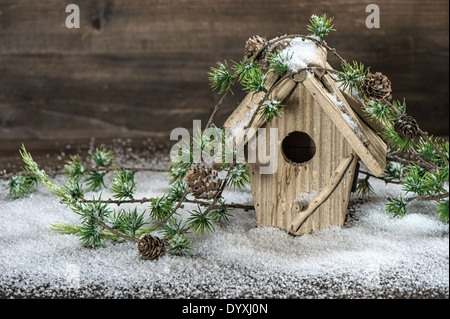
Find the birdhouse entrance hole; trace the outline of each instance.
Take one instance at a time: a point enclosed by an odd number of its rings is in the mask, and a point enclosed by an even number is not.
[[[282,144],[282,152],[286,160],[293,165],[297,165],[305,163],[312,159],[316,152],[316,147],[314,142],[309,135],[303,132],[295,131],[289,134],[283,139]]]

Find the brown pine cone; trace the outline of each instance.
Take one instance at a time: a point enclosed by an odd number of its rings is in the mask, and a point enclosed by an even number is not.
[[[376,72],[375,74],[369,73],[366,76],[360,83],[360,90],[365,96],[371,100],[385,100],[389,102],[392,100],[392,94],[391,96],[392,89],[390,80],[384,75],[380,72]]]
[[[187,173],[184,179],[187,185],[186,191],[191,194],[197,199],[212,199],[217,193],[221,185],[221,181],[218,177],[218,173],[212,167],[207,167],[203,164],[195,164]]]
[[[413,140],[418,134],[419,128],[416,120],[412,117],[407,115],[403,115],[395,122],[394,127],[395,130],[398,134],[400,138],[408,140]]]
[[[254,61],[258,61],[262,59],[264,56],[264,52],[263,48],[265,47],[266,43],[266,39],[257,35],[250,38],[246,41],[245,48],[245,54],[247,58],[251,58],[254,55],[258,53],[258,55],[254,57]]]
[[[157,237],[152,236],[147,234],[139,241],[138,246],[138,251],[142,258],[147,259],[149,260],[158,258],[160,255],[164,253],[165,249],[164,241]]]

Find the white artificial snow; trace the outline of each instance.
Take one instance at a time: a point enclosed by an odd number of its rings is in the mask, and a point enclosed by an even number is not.
[[[279,57],[284,60],[287,66],[292,72],[296,73],[305,68],[311,64],[321,65],[323,63],[320,59],[317,54],[318,47],[315,42],[307,39],[301,38],[293,38],[290,42],[288,46],[279,52]]]
[[[337,97],[336,93],[332,92],[334,93],[327,93],[330,98],[335,104],[342,112],[342,116],[349,126],[361,140],[362,134],[358,127],[358,125],[356,121],[352,118],[352,116],[347,113],[346,112],[343,104],[341,100]]]
[[[242,119],[242,120],[235,124],[231,130],[231,133],[234,138],[238,137],[243,131],[246,126],[247,126],[251,119],[258,106],[258,104],[256,104],[246,112]]]
[[[29,197],[17,200],[7,199],[5,192],[0,192],[0,297],[52,298],[56,297],[99,298],[363,298],[407,298],[412,297],[435,298],[449,298],[449,226],[439,222],[433,211],[434,205],[428,202],[412,202],[409,208],[412,214],[400,219],[393,219],[384,212],[385,197],[399,195],[400,186],[371,179],[377,197],[365,202],[352,198],[347,221],[343,228],[334,227],[303,236],[294,237],[279,229],[268,227],[258,227],[254,211],[232,210],[230,223],[215,225],[216,233],[196,237],[192,256],[173,256],[167,253],[155,261],[143,261],[137,253],[136,244],[131,242],[117,243],[105,241],[105,247],[93,250],[82,247],[77,236],[61,234],[51,230],[48,224],[56,222],[78,223],[78,216],[58,202],[54,196],[41,187]],[[166,173],[136,172],[138,191],[134,198],[157,196],[167,192],[168,183]],[[228,202],[251,204],[251,191],[247,189],[243,191],[226,191],[224,195]],[[180,215],[187,217],[187,210],[196,206],[186,203]],[[103,191],[103,199],[110,196],[109,191]],[[61,176],[55,180],[59,183],[65,182]],[[2,180],[0,188],[7,183]],[[143,205],[142,209],[148,209],[148,205]]]
[[[299,202],[300,203],[304,206],[308,205],[308,203],[320,192],[316,190],[314,190],[309,193],[301,193],[295,200],[295,202]]]

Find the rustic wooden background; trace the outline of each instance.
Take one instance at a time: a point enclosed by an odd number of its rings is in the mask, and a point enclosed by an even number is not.
[[[349,60],[358,60],[389,76],[393,84],[394,99],[406,99],[410,114],[418,118],[423,128],[433,134],[448,135],[449,93],[449,0],[412,1],[398,0],[377,0],[381,13],[381,29],[369,29],[365,27],[366,5],[374,1],[338,0],[313,1],[289,0],[274,1],[264,0],[97,0],[0,0],[0,140],[3,147],[11,141],[127,137],[151,137],[169,140],[169,131],[176,127],[192,127],[192,119],[202,119],[205,123],[219,96],[210,90],[207,78],[208,69],[220,60],[241,58],[246,39],[255,34],[271,37],[287,33],[305,33],[310,15],[324,13],[335,18],[334,22],[336,30],[326,40]],[[79,4],[81,12],[81,29],[66,29],[66,6],[71,3]],[[216,121],[220,125],[231,112],[243,95],[238,93],[226,102]]]

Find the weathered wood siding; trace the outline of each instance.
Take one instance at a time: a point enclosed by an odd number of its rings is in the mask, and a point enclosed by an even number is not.
[[[365,25],[365,6],[373,1],[313,1],[283,0],[279,1],[251,0],[240,1],[232,0],[217,1],[205,0],[78,0],[74,1],[52,0],[31,1],[27,0],[0,0],[0,140],[135,136],[158,136],[167,140],[171,130],[176,127],[191,127],[193,118],[206,121],[219,97],[209,89],[207,71],[218,61],[241,58],[246,38],[256,34],[271,37],[287,33],[307,33],[306,25],[311,14],[324,12],[333,17],[336,30],[326,40],[349,60],[358,60],[389,76],[393,84],[394,98],[401,99],[405,97],[411,114],[419,119],[424,129],[436,134],[448,135],[448,12],[449,0],[418,1],[382,0],[377,2],[381,11],[381,29],[368,29]],[[81,29],[67,29],[65,7],[70,3],[77,3],[81,10]],[[218,116],[217,124],[221,124],[244,94],[238,93],[228,99]]]
[[[278,145],[280,146],[278,160],[278,168],[275,174],[260,174],[259,164],[249,164],[249,173],[252,189],[252,194],[259,226],[273,226],[289,231],[292,220],[295,216],[294,207],[296,200],[303,194],[318,193],[324,187],[343,158],[351,155],[353,151],[349,144],[331,120],[307,90],[303,84],[299,83],[285,102],[285,110],[284,115],[281,119],[277,118],[264,126],[267,128],[278,127]],[[355,161],[345,174],[341,182],[331,195],[303,225],[296,234],[300,235],[335,225],[342,226],[344,222],[354,174]],[[286,161],[281,152],[282,141],[292,131],[299,131],[307,133],[316,144],[316,153],[310,161],[301,165],[292,165]]]

